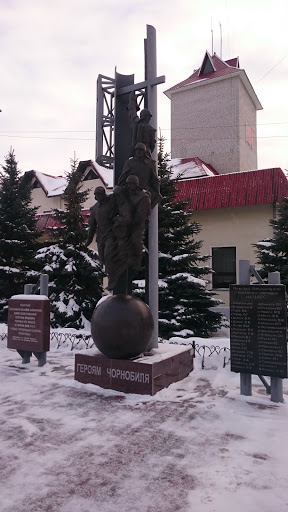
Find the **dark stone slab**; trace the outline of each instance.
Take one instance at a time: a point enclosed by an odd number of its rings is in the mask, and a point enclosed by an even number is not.
[[[153,350],[153,355],[145,356],[132,360],[128,360],[110,359],[95,351],[88,353],[79,353],[75,355],[75,380],[84,383],[91,383],[107,389],[111,389],[127,393],[145,394],[152,395],[174,382],[177,382],[188,376],[193,369],[194,349],[179,345],[160,344],[159,348]]]
[[[287,378],[287,326],[286,293],[285,285],[230,285],[230,337],[231,359],[231,371],[236,372],[283,378]]]
[[[50,348],[50,302],[48,298],[44,296],[16,295],[8,300],[8,339],[7,348],[28,352],[47,352]]]

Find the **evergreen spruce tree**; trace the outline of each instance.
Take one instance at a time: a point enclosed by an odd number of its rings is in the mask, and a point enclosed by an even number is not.
[[[159,139],[158,167],[160,182],[160,190],[163,198],[159,206],[159,335],[166,338],[176,335],[187,337],[194,335],[204,337],[217,330],[222,323],[222,315],[209,309],[221,302],[213,298],[214,293],[206,289],[207,281],[204,277],[212,271],[206,263],[210,256],[200,256],[202,242],[194,238],[202,229],[197,222],[192,220],[192,211],[187,208],[187,202],[175,200],[177,190],[176,186],[177,180],[172,178],[172,171],[169,167],[169,155],[164,152],[164,138]]]
[[[34,256],[39,246],[37,241],[39,234],[36,230],[36,216],[37,208],[31,207],[31,188],[29,183],[20,175],[20,171],[15,157],[14,150],[11,149],[5,159],[5,165],[1,165],[2,169],[0,173],[0,320],[6,321],[7,317],[7,301],[12,295],[23,293],[24,284],[33,281]]]
[[[78,162],[74,157],[71,161],[71,170],[67,174],[67,187],[64,194],[65,211],[54,209],[55,219],[58,225],[53,232],[53,237],[57,242],[41,249],[38,251],[37,258],[42,261],[43,271],[49,275],[49,297],[51,301],[51,327],[87,328],[87,321],[91,320],[92,314],[96,304],[102,295],[102,285],[103,275],[97,253],[86,247],[87,230],[85,226],[85,220],[81,212],[83,204],[87,198],[90,191],[81,191],[81,173],[77,170]]]
[[[264,280],[266,280],[269,272],[273,272],[277,271],[280,272],[280,277],[281,283],[287,285],[288,283],[288,198],[283,198],[283,199],[277,208],[277,218],[269,220],[269,224],[273,227],[274,236],[270,238],[266,238],[262,241],[255,244],[258,263],[261,265],[261,269],[259,269],[259,273]]]

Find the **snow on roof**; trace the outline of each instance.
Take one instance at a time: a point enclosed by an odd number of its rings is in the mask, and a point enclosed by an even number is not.
[[[102,166],[96,162],[90,159],[91,160],[80,161],[78,166],[78,170],[84,175],[86,173],[87,169],[92,168],[92,169],[95,173],[95,179],[99,178],[102,182],[104,187],[109,189],[113,188],[113,171],[112,169],[108,169]]]
[[[169,164],[171,168],[172,173],[171,177],[175,179],[176,178],[183,180],[206,176],[212,176],[219,173],[210,165],[204,163],[200,158],[194,157],[196,158],[182,158],[172,159]]]
[[[288,195],[288,181],[287,177],[281,168],[267,168],[269,169],[255,170],[210,176],[186,180],[181,180],[176,184],[178,191],[175,198],[176,201],[188,201],[188,208],[195,210],[213,209],[242,206],[265,204],[271,204],[275,202],[279,202]]]
[[[44,300],[49,300],[47,296],[46,295],[28,294],[18,294],[12,296],[11,299],[23,300],[23,301],[27,300],[31,301],[31,300],[35,301],[39,300],[43,301]]]
[[[108,169],[100,165],[96,162],[91,160],[91,164],[95,169],[101,179],[107,188],[113,188],[114,184],[114,174],[113,169]]]
[[[56,196],[63,194],[66,188],[67,184],[67,178],[62,176],[55,176],[40,172],[41,171],[29,171],[25,174],[33,174],[39,182],[47,197],[51,197]],[[113,169],[108,169],[91,160],[83,161],[79,163],[79,168],[83,167],[84,170],[87,166],[91,166],[99,177],[105,187],[109,189],[113,188]]]
[[[55,196],[63,194],[64,191],[67,185],[67,180],[65,177],[59,176],[54,176],[39,172],[40,171],[33,171],[36,178],[38,180],[46,194],[48,198],[49,197]]]

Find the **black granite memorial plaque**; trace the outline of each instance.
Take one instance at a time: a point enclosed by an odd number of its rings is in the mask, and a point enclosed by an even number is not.
[[[231,370],[236,372],[283,378],[287,378],[287,319],[285,293],[285,285],[230,285],[230,337],[231,359]]]

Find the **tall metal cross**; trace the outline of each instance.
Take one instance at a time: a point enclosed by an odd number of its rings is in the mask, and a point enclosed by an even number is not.
[[[147,24],[147,37],[144,41],[145,67],[145,81],[134,84],[134,75],[123,75],[115,72],[115,144],[115,154],[114,177],[116,184],[123,169],[124,163],[129,157],[131,150],[131,130],[128,111],[128,105],[130,93],[134,91],[141,102],[144,97],[144,107],[149,109],[153,115],[151,123],[157,130],[157,93],[156,86],[165,82],[165,76],[161,76],[157,77],[156,54],[156,29],[152,26]],[[157,160],[157,150],[155,149],[151,157]]]

